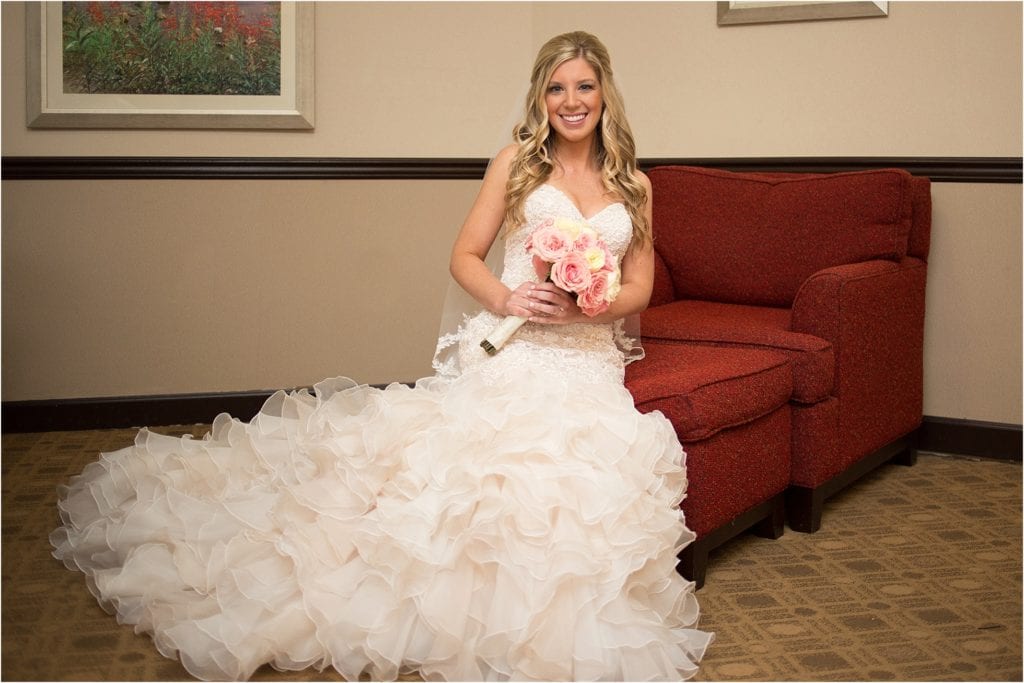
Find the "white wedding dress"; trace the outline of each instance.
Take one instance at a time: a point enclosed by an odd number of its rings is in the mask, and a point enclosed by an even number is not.
[[[639,414],[622,383],[624,362],[611,324],[526,325],[492,358],[478,346],[498,318],[486,311],[467,320],[455,342],[458,370],[440,366],[437,376],[380,390],[343,379],[325,380],[310,392],[276,393],[249,423],[221,414],[204,440],[165,437],[142,429],[133,446],[103,455],[60,491],[61,526],[50,535],[55,557],[83,573],[94,596],[121,621],[151,635],[161,654],[180,659],[191,674],[201,679],[243,679],[264,663],[286,670],[333,667],[347,678],[389,679],[413,671],[428,679],[659,680],[691,677],[713,636],[695,629],[699,612],[692,585],[675,573],[676,553],[693,538],[678,507],[686,486],[683,452],[670,424],[660,413]],[[567,195],[543,185],[526,201],[527,228],[511,235],[502,279],[512,287],[536,277],[523,245],[530,226],[551,215],[581,216]],[[630,239],[631,222],[622,204],[612,204],[589,220],[620,259]]]

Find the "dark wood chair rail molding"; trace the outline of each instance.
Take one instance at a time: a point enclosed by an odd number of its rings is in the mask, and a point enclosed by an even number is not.
[[[466,158],[343,158],[308,157],[104,157],[10,156],[2,158],[2,179],[7,180],[173,179],[395,179],[453,180],[483,178],[488,159]],[[892,167],[903,168],[915,175],[926,176],[937,182],[990,183],[1022,183],[1022,157],[767,157],[763,158],[653,158],[639,160],[642,170],[662,165],[690,165],[738,171],[826,173]]]

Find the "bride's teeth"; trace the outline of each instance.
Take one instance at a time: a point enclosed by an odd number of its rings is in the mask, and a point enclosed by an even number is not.
[[[586,114],[582,112],[581,114],[569,115],[562,115],[562,118],[571,123],[575,123],[581,121],[585,118]]]

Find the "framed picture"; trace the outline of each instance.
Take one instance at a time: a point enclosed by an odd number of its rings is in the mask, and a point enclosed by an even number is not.
[[[789,22],[869,17],[883,17],[888,15],[888,1],[838,0],[800,1],[740,1],[718,2],[718,26],[724,26],[746,24]]]
[[[27,125],[31,128],[136,128],[307,129],[314,128],[314,2],[26,2],[27,44]]]

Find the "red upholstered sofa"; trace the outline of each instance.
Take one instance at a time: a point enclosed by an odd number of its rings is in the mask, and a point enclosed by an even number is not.
[[[671,419],[690,455],[691,487],[683,508],[700,539],[727,524],[714,509],[701,510],[693,520],[686,506],[700,506],[694,485],[700,481],[700,496],[721,497],[721,486],[737,488],[724,461],[762,460],[760,479],[744,472],[749,495],[733,491],[724,511],[733,520],[740,508],[764,505],[768,491],[778,488],[779,472],[771,470],[761,442],[778,438],[763,428],[753,437],[737,441],[738,452],[713,454],[712,479],[704,481],[690,453],[704,439],[680,406],[694,406],[692,386],[701,375],[700,362],[712,362],[709,372],[719,378],[727,374],[729,359],[718,355],[724,348],[738,354],[734,375],[754,373],[748,353],[767,354],[755,357],[756,373],[769,372],[770,356],[784,359],[792,383],[786,403],[787,425],[771,428],[786,431],[790,451],[769,464],[787,463],[785,492],[786,514],[791,529],[810,532],[819,528],[825,499],[860,475],[894,456],[911,465],[915,454],[914,436],[922,418],[922,360],[926,261],[929,247],[931,202],[929,180],[895,169],[829,174],[742,173],[680,166],[652,168],[656,278],[651,303],[641,322],[649,359],[629,367],[626,379],[640,410],[662,409]],[[754,384],[745,396],[727,388],[704,388],[704,403],[733,405],[733,416],[709,417],[711,430],[719,437],[772,414],[778,423],[778,408],[770,408],[785,383]],[[677,378],[685,365],[690,384],[681,388]]]
[[[688,491],[682,506],[688,526],[698,537],[680,553],[678,571],[701,587],[704,581],[710,551],[752,526],[759,535],[777,539],[784,530],[784,494],[789,482],[791,441],[791,410],[789,402],[793,386],[792,365],[785,354],[761,349],[661,343],[645,340],[646,359],[627,367],[626,381],[639,411],[659,410],[672,422],[687,454]]]

